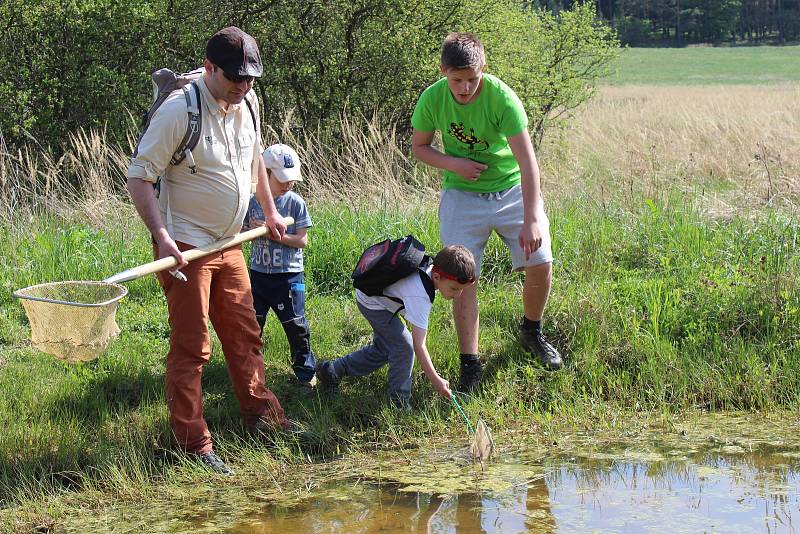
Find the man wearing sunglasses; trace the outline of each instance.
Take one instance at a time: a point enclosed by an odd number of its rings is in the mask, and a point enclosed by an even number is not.
[[[153,114],[148,128],[143,134],[127,172],[128,189],[137,210],[152,235],[155,257],[174,256],[184,277],[162,273],[158,277],[167,299],[171,332],[166,367],[166,394],[171,426],[179,445],[217,473],[232,476],[232,471],[213,451],[211,435],[203,416],[201,377],[203,366],[210,359],[211,345],[207,322],[210,318],[221,344],[233,386],[246,424],[257,430],[293,428],[275,395],[266,387],[261,337],[254,311],[247,266],[240,245],[187,263],[181,252],[236,234],[241,228],[248,206],[254,176],[258,177],[255,194],[264,212],[265,224],[276,239],[280,239],[287,229],[272,200],[261,155],[263,150],[258,119],[258,102],[252,90],[253,79],[262,75],[262,65],[257,44],[251,36],[236,27],[226,27],[208,40],[202,78],[193,81],[197,110],[182,89],[174,91]],[[174,156],[188,131],[199,126],[202,132],[198,144],[177,164]],[[158,196],[152,185],[160,178]],[[192,123],[192,111],[200,124]]]

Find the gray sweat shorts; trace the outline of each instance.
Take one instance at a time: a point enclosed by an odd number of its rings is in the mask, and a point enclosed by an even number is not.
[[[471,251],[475,259],[477,269],[476,274],[480,272],[483,253],[492,231],[496,232],[511,252],[513,271],[519,271],[527,267],[552,262],[553,259],[549,229],[549,221],[546,216],[540,223],[543,233],[542,245],[526,261],[524,252],[518,241],[518,236],[522,226],[524,215],[521,186],[517,185],[506,190],[494,193],[478,193],[446,188],[441,194],[438,214],[440,225],[440,237],[443,245],[462,245]]]

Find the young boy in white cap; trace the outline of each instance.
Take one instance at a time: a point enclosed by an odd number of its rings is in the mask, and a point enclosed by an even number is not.
[[[250,267],[250,277],[256,317],[262,333],[268,312],[272,309],[280,321],[285,332],[290,346],[293,370],[300,386],[311,388],[316,384],[315,370],[316,362],[310,347],[310,333],[305,315],[305,291],[303,257],[303,249],[308,243],[307,229],[313,225],[303,198],[292,191],[295,183],[302,181],[300,160],[295,150],[284,144],[276,144],[267,148],[262,155],[268,174],[269,186],[277,211],[284,217],[292,217],[295,221],[279,241],[270,236],[253,240]],[[263,222],[264,214],[258,201],[252,197],[244,222],[244,228],[260,226]]]

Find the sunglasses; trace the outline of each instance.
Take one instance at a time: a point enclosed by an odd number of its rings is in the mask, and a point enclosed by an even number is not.
[[[244,76],[229,74],[223,70],[223,76],[230,82],[238,84],[243,82],[250,83],[254,80],[254,76]]]

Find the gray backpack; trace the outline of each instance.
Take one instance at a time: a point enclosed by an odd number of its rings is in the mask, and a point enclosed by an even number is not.
[[[142,116],[142,127],[133,156],[137,155],[140,142],[150,123],[155,112],[171,93],[176,90],[182,89],[186,101],[189,120],[187,130],[183,138],[173,153],[169,165],[178,165],[185,160],[190,169],[192,174],[196,173],[196,165],[191,152],[197,145],[201,136],[202,120],[202,107],[200,103],[200,91],[195,81],[201,78],[204,71],[203,66],[185,73],[176,73],[169,69],[164,68],[154,71],[151,76],[153,87],[153,101],[150,107]],[[251,101],[252,91],[244,97],[257,133],[260,131],[258,121]],[[154,187],[159,188],[160,178]]]

